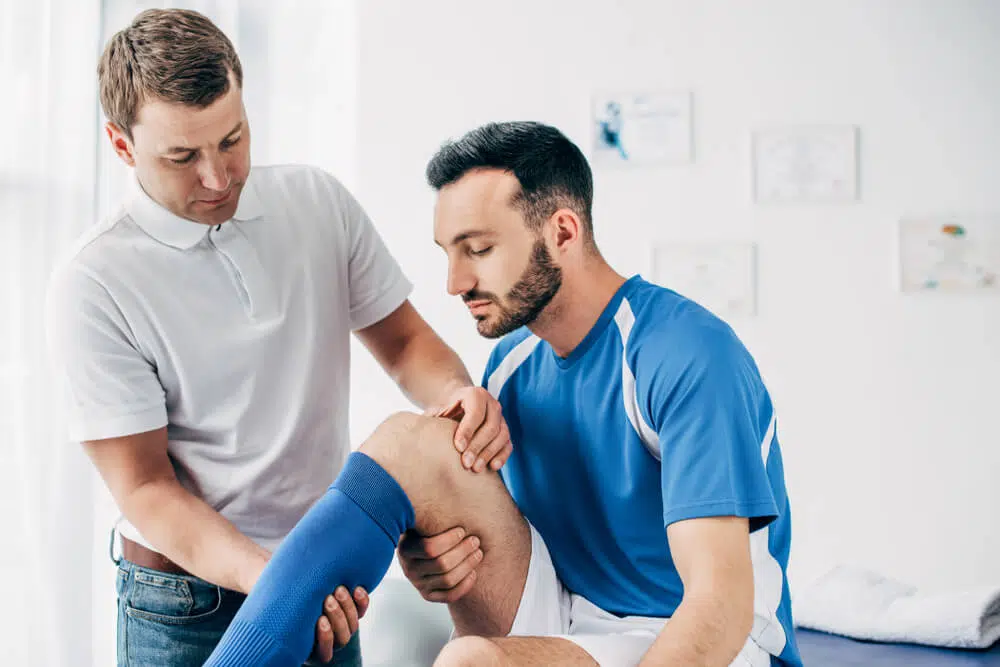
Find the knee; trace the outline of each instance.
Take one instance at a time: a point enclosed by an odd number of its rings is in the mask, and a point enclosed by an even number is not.
[[[401,411],[393,414],[380,424],[370,438],[359,449],[369,454],[399,455],[418,454],[425,458],[428,452],[421,450],[440,449],[440,442],[453,440],[457,425],[453,420],[420,415],[415,413]]]
[[[453,640],[446,645],[434,663],[434,667],[500,667],[505,664],[505,655],[498,645],[486,638],[473,636],[468,636]]]
[[[372,437],[363,445],[363,449],[389,450],[408,444],[425,429],[429,418],[410,412],[400,411],[389,416],[377,427]]]
[[[362,445],[359,450],[374,459],[394,476],[398,473],[404,477],[419,470],[426,474],[433,472],[442,473],[442,467],[438,464],[447,460],[445,455],[449,454],[457,460],[457,456],[452,445],[457,425],[453,420],[423,416],[407,412],[399,412],[388,417]]]

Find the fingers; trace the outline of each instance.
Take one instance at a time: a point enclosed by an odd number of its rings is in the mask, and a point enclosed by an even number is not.
[[[478,575],[474,569],[454,587],[449,589],[434,589],[426,591],[421,590],[423,597],[427,600],[433,602],[447,603],[450,604],[460,599],[470,592],[474,586]]]
[[[334,648],[334,634],[330,624],[326,616],[321,616],[317,622],[316,637],[316,642],[313,654],[317,662],[324,664],[332,660]]]
[[[476,580],[475,570],[484,559],[479,538],[475,536],[465,536],[465,530],[459,527],[425,539],[408,532],[399,548],[399,558],[405,575],[426,600],[449,603],[458,600],[471,590]]]
[[[464,540],[455,547],[435,559],[425,559],[415,558],[408,565],[408,577],[411,581],[415,578],[427,578],[442,575],[454,570],[470,556],[480,548],[479,537],[471,536]],[[454,586],[457,581],[446,586],[449,588]]]
[[[357,607],[358,617],[360,619],[364,617],[368,609],[370,603],[370,599],[364,588],[359,587],[354,590],[354,596],[355,606]]]
[[[456,401],[448,406],[438,411],[435,416],[449,419],[460,420],[464,414],[461,401]]]
[[[484,452],[492,442],[500,436],[504,425],[498,406],[489,406],[485,418],[476,430],[463,454],[462,461],[466,468],[473,469],[478,457],[482,458]],[[485,467],[486,460],[483,464]]]
[[[350,641],[353,634],[347,612],[344,609],[344,603],[340,600],[341,590],[347,599],[347,604],[353,609],[354,603],[350,595],[347,595],[347,589],[342,586],[336,590],[335,595],[328,595],[323,606],[323,615],[330,623],[333,628],[333,639],[336,646],[344,646]],[[354,611],[354,626],[357,630],[357,611]]]
[[[461,460],[466,469],[481,472],[487,468],[495,457],[504,451],[509,441],[509,432],[503,418],[500,403],[482,387],[466,387],[455,393],[453,402],[446,407],[437,412],[438,416],[459,420],[454,439],[455,448],[462,454]],[[507,459],[503,458],[491,469],[498,470]]]
[[[445,591],[456,587],[471,573],[475,570],[482,561],[483,551],[477,548],[465,556],[454,566],[441,573],[424,576],[424,586],[430,590],[439,591]]]
[[[486,469],[488,464],[493,471],[499,470],[509,454],[498,460],[497,459],[511,444],[509,433],[506,423],[501,419],[500,422],[500,432],[479,454],[474,464],[473,470],[476,472],[481,472]]]
[[[437,558],[460,544],[466,536],[466,530],[461,527],[456,527],[433,536],[423,537],[411,532],[406,533],[400,544],[400,554],[405,559],[419,558],[424,559],[430,559]]]
[[[352,595],[346,587],[342,586],[335,591],[335,596],[341,609],[346,617],[349,631],[347,638],[348,642],[351,636],[358,630],[360,617]]]
[[[494,471],[498,471],[506,462],[511,456],[513,449],[512,442],[508,439],[507,443],[503,449],[498,455],[494,457],[490,463],[490,468]]]
[[[366,591],[360,587],[356,588],[352,596],[345,587],[340,586],[324,602],[323,614],[317,622],[316,639],[313,655],[318,662],[325,664],[333,659],[334,649],[345,646],[358,629],[360,620],[368,609],[369,599]]]
[[[484,390],[473,390],[467,394],[461,405],[464,412],[455,435],[455,445],[459,452],[466,452],[474,441],[479,443],[479,448],[472,452],[471,460],[468,455],[463,456],[463,462],[468,469],[474,463],[476,454],[483,448],[488,441],[483,442],[478,433],[488,416],[488,401],[484,400]],[[493,433],[490,438],[495,437],[496,433]]]

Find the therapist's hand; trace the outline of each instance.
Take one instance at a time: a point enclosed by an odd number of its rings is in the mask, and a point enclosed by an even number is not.
[[[459,422],[454,441],[455,447],[462,455],[462,464],[466,468],[479,473],[488,467],[494,471],[499,470],[512,453],[512,446],[507,425],[502,415],[499,402],[482,387],[466,386],[457,390],[452,394],[444,407],[430,412],[436,416],[450,418]]]
[[[365,590],[360,587],[356,588],[352,597],[345,586],[341,586],[324,601],[323,615],[319,618],[316,628],[316,641],[310,664],[324,665],[333,659],[334,649],[344,647],[358,630],[360,619],[364,617],[369,604],[369,599]]]
[[[463,528],[457,527],[434,536],[422,537],[412,531],[405,534],[399,545],[398,556],[405,576],[427,601],[451,603],[461,598],[471,590],[476,580],[476,570],[482,562],[483,556],[478,537],[467,535]]]

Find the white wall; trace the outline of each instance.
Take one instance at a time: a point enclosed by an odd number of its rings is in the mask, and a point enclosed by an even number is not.
[[[899,295],[893,288],[893,226],[902,214],[1000,211],[1000,67],[1000,3],[993,0],[769,0],[573,1],[364,0],[360,8],[358,193],[416,286],[416,306],[464,357],[475,374],[480,373],[491,344],[479,339],[462,305],[445,294],[445,257],[431,242],[432,193],[423,182],[423,167],[441,141],[489,120],[530,119],[554,123],[583,146],[588,142],[588,95],[602,89],[687,88],[694,93],[696,161],[692,166],[596,173],[595,221],[599,243],[612,263],[625,274],[648,271],[648,242],[678,238],[755,240],[759,248],[759,317],[733,323],[761,363],[781,415],[781,432],[794,517],[793,582],[805,583],[839,561],[859,562],[929,587],[1000,582],[1000,484],[1000,431],[995,420],[1000,372],[1000,305],[996,298]],[[768,123],[851,123],[861,127],[861,201],[850,206],[761,208],[749,198],[748,130]],[[352,436],[358,443],[389,410],[407,406],[368,358],[357,356],[355,366]]]

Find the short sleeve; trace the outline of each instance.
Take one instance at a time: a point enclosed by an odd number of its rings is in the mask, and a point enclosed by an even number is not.
[[[394,312],[410,295],[413,288],[360,204],[343,186],[337,183],[348,244],[349,298],[351,330],[361,329],[378,322]]]
[[[126,436],[161,428],[167,424],[165,393],[153,365],[138,349],[123,315],[108,292],[98,281],[81,270],[69,267],[56,272],[49,286],[46,307],[46,332],[52,366],[66,396],[70,439],[79,442]]]
[[[750,518],[751,531],[765,526],[777,516],[777,507],[764,460],[765,438],[772,433],[770,403],[752,358],[734,334],[711,330],[697,340],[674,346],[668,351],[661,346],[662,353],[647,349],[644,362],[655,371],[640,388],[646,395],[644,403],[658,437],[661,462],[661,481],[664,526],[686,519],[714,516],[736,516]]]

